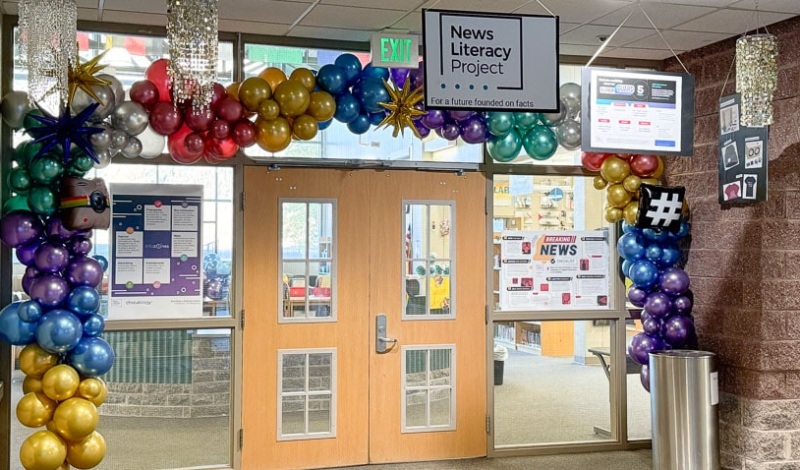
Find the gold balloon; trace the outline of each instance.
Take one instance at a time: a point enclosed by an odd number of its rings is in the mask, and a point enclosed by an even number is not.
[[[617,157],[626,161],[629,161],[633,156],[633,154],[628,154],[622,153],[620,154],[616,154]]]
[[[295,117],[305,113],[310,103],[310,93],[301,83],[293,80],[286,80],[279,85],[274,91],[274,100],[279,104],[280,108],[281,114],[287,117]]]
[[[311,93],[309,105],[306,113],[318,121],[321,122],[327,121],[333,117],[336,109],[336,105],[335,98],[330,93],[323,91],[316,91]]]
[[[664,166],[664,162],[662,158],[660,157],[656,157],[658,161],[658,165],[656,170],[651,176],[651,178],[658,179],[660,179],[664,172],[665,167]]]
[[[626,177],[630,174],[630,166],[626,161],[615,156],[611,156],[603,161],[600,171],[601,176],[612,184],[622,183]]]
[[[252,77],[245,80],[240,86],[238,92],[239,100],[246,110],[254,112],[259,110],[259,105],[265,100],[271,98],[272,94],[272,90],[266,80],[259,77]]]
[[[66,458],[67,453],[65,444],[57,435],[49,431],[38,431],[27,438],[23,443],[20,449],[20,460],[23,466],[27,470],[53,470],[57,469],[62,465]]]
[[[280,113],[280,107],[277,102],[271,99],[266,100],[262,101],[259,107],[259,117],[266,120],[270,120],[274,119],[278,117]]]
[[[66,460],[65,462],[63,462],[61,466],[60,466],[55,470],[69,470],[72,468]]]
[[[262,149],[273,153],[278,152],[288,147],[291,142],[292,134],[291,126],[288,120],[282,117],[279,117],[272,120],[267,120],[257,119],[256,126],[258,130],[257,135],[257,142]]]
[[[70,398],[65,401],[60,403],[56,409],[54,415],[53,420],[59,435],[69,441],[77,441],[86,437],[95,431],[99,418],[97,407],[91,402],[83,398]]]
[[[626,190],[631,193],[638,193],[640,184],[641,184],[641,179],[637,176],[632,174],[627,176],[623,182],[623,185]]]
[[[282,83],[287,80],[285,73],[280,69],[273,67],[269,67],[260,73],[259,77],[267,81],[271,89],[274,93],[278,86]]]
[[[390,97],[391,101],[377,103],[387,111],[386,115],[382,121],[377,125],[379,129],[384,127],[393,126],[393,138],[404,132],[404,129],[409,128],[414,133],[417,138],[423,139],[413,120],[427,113],[414,107],[425,97],[421,86],[411,90],[411,80],[407,78],[403,84],[402,88],[398,88],[396,84],[392,83],[385,79],[383,79],[384,86]]]
[[[624,207],[623,212],[623,217],[626,222],[631,225],[635,225],[638,215],[639,205],[639,201],[632,201]]]
[[[106,400],[108,392],[105,382],[99,378],[86,378],[80,382],[78,390],[78,395],[92,402],[96,406],[101,406]]]
[[[57,403],[42,392],[31,392],[24,395],[17,404],[16,413],[19,422],[25,426],[33,428],[44,426],[52,419]]]
[[[235,82],[226,87],[226,92],[227,96],[233,99],[238,101],[239,99],[239,92],[240,84],[239,82]]]
[[[300,140],[309,140],[314,138],[318,131],[318,125],[317,120],[306,114],[304,114],[294,119],[292,125],[293,134]]]
[[[104,458],[106,451],[106,443],[102,435],[95,431],[85,438],[77,442],[71,442],[67,444],[67,462],[76,468],[81,469],[89,469],[98,465]]]
[[[304,68],[299,68],[294,70],[288,79],[293,80],[300,82],[309,92],[313,92],[316,84],[316,77],[311,70]]]
[[[622,210],[618,208],[608,206],[605,210],[605,218],[608,222],[612,223],[616,223],[618,221],[622,218]]]
[[[661,186],[661,184],[659,180],[654,178],[646,178],[641,180],[641,184],[645,184],[657,186]]]
[[[45,350],[35,343],[31,343],[24,348],[20,353],[19,358],[19,364],[20,368],[26,375],[37,378],[41,378],[45,372],[57,364],[58,360],[58,356]]]
[[[631,194],[620,184],[615,184],[607,187],[607,200],[610,205],[621,209],[625,207],[631,200]]]
[[[607,185],[608,183],[602,176],[596,175],[593,180],[593,184],[595,189],[600,190],[604,189]]]
[[[42,391],[42,379],[37,377],[26,376],[23,381],[22,387],[23,393],[28,394],[26,393]]]
[[[683,218],[688,218],[691,212],[689,204],[687,199],[684,199],[681,213]]]
[[[62,401],[73,396],[77,392],[80,382],[80,378],[76,370],[69,365],[64,364],[55,366],[47,371],[42,378],[42,388],[45,394],[52,399],[58,401]]]
[[[51,420],[52,421],[47,422],[46,424],[46,428],[47,430],[52,432],[57,435],[58,435],[58,431],[56,427],[55,422]]]

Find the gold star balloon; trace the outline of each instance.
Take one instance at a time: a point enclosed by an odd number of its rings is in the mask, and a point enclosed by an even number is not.
[[[100,54],[85,62],[81,63],[80,58],[77,57],[72,68],[68,71],[69,97],[69,102],[71,103],[78,89],[82,90],[101,105],[105,105],[95,92],[93,87],[110,85],[109,81],[102,79],[96,77],[96,74],[104,69],[107,65],[99,65],[99,62],[107,51],[105,51]]]
[[[419,110],[413,107],[423,99],[424,94],[421,86],[412,91],[410,79],[407,77],[404,83],[402,89],[384,79],[384,85],[393,101],[386,103],[378,103],[390,112],[387,115],[378,126],[378,128],[393,126],[393,137],[397,138],[398,134],[402,134],[405,128],[410,128],[418,138],[422,138],[418,130],[413,122],[413,118],[425,115],[426,111]]]

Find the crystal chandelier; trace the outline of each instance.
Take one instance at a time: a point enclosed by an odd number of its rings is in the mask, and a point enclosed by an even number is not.
[[[32,105],[37,102],[46,109],[57,114],[59,109],[67,102],[69,94],[68,73],[77,57],[77,8],[75,0],[22,0],[19,6],[20,48],[21,55],[28,65],[29,99]]]
[[[740,122],[743,126],[752,127],[763,127],[773,123],[773,95],[776,89],[778,72],[777,63],[777,41],[775,36],[768,34],[758,34],[740,37],[736,43],[736,91],[741,94],[741,111]]]
[[[170,63],[168,70],[175,104],[182,104],[191,102],[196,109],[203,109],[209,106],[213,92],[218,56],[218,15],[217,0],[168,0],[168,12],[167,32],[169,45]]]

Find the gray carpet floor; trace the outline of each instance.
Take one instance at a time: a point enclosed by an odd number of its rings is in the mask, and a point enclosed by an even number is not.
[[[586,454],[568,454],[553,456],[522,457],[429,462],[351,467],[342,470],[646,470],[652,468],[652,458],[650,449],[637,451],[592,453]]]

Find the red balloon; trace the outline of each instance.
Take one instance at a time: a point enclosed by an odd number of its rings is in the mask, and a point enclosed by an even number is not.
[[[168,136],[174,133],[180,129],[183,123],[183,119],[181,113],[175,108],[171,102],[166,102],[162,101],[157,104],[150,112],[149,120],[152,127],[155,132],[162,135]]]
[[[229,97],[225,97],[217,102],[214,110],[219,118],[230,123],[234,123],[243,118],[244,112],[244,108],[239,102]]]
[[[213,88],[213,93],[211,99],[210,106],[213,110],[218,101],[226,97],[227,95],[225,87],[219,83],[214,83]]]
[[[631,172],[635,175],[641,178],[646,178],[653,175],[658,170],[658,157],[653,155],[636,155],[631,158],[630,163]]]
[[[217,117],[215,115],[211,109],[197,110],[194,107],[190,106],[186,108],[184,115],[184,121],[189,128],[196,132],[206,132]]]
[[[227,138],[230,134],[231,130],[231,125],[226,121],[218,119],[211,124],[210,130],[209,134],[214,138],[219,139],[223,139]]]
[[[586,169],[590,171],[599,171],[604,160],[612,155],[611,154],[603,153],[587,152],[583,152],[581,158],[582,166]]]
[[[211,137],[206,139],[206,152],[207,160],[226,160],[233,157],[239,149],[238,145],[229,137],[222,139],[218,139]]]
[[[186,137],[193,132],[187,126],[183,126],[179,130],[168,137],[168,144],[169,152],[174,161],[184,164],[190,164],[195,163],[203,157],[203,151],[197,152],[192,152],[185,146]]]
[[[256,143],[257,133],[257,129],[254,123],[248,120],[240,120],[235,125],[232,131],[232,137],[234,142],[241,147],[248,147],[253,145]]]
[[[145,72],[145,78],[154,84],[158,89],[160,101],[171,101],[170,95],[169,78],[167,70],[169,61],[166,59],[158,59],[147,68]]]
[[[135,82],[131,87],[130,94],[131,100],[140,104],[148,110],[152,109],[159,101],[159,91],[155,84],[154,84],[148,80],[143,80]]]
[[[205,150],[205,140],[202,134],[196,132],[192,132],[185,137],[184,143],[185,147],[192,153],[203,153]]]

